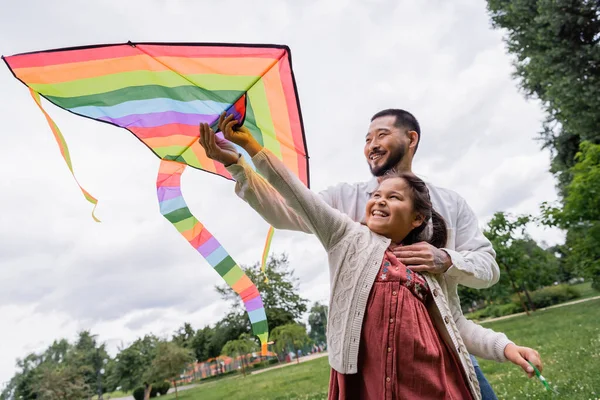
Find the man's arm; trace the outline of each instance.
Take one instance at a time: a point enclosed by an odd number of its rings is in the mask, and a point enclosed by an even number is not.
[[[495,259],[496,254],[490,241],[485,237],[480,228],[476,215],[463,198],[458,197],[458,212],[457,221],[455,229],[455,250],[443,248],[443,250],[450,256],[452,263],[451,267],[445,273],[447,277],[454,280],[458,283],[471,288],[480,289],[491,287],[498,282],[500,275],[500,271]]]

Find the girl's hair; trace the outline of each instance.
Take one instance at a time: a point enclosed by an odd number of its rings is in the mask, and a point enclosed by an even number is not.
[[[414,211],[424,216],[424,220],[422,224],[411,231],[401,243],[407,245],[423,241],[427,242],[435,247],[440,248],[445,246],[447,241],[447,226],[442,216],[437,212],[433,208],[428,189],[424,181],[412,173],[404,172],[398,172],[394,170],[390,170],[382,177],[381,182],[394,178],[402,178],[407,184],[412,198]]]

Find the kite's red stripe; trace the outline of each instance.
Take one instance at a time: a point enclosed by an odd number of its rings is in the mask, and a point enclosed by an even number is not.
[[[298,168],[300,180],[306,184],[308,180],[306,156],[304,146],[304,139],[302,133],[302,127],[299,113],[296,102],[296,96],[292,79],[291,70],[288,57],[282,59],[280,63],[280,74],[285,95],[291,128],[292,130],[292,136],[296,150],[298,153]]]
[[[202,230],[198,236],[197,234],[197,236],[188,242],[196,249],[206,242],[206,241],[212,237],[213,237],[210,232],[207,231],[209,230],[203,229]]]
[[[175,124],[167,124],[156,127],[129,127],[128,129],[141,139],[144,139],[160,137],[168,137],[174,135],[183,135],[193,137],[199,137],[199,127],[195,125],[186,125],[173,123]]]
[[[159,173],[157,180],[157,183],[160,183],[159,187],[176,187],[180,186],[180,176],[182,175],[163,174]]]
[[[106,59],[113,59],[123,57],[128,57],[143,54],[148,54],[155,57],[166,56],[195,57],[227,57],[242,58],[246,57],[263,58],[279,58],[285,53],[285,49],[276,48],[209,46],[139,45],[135,47],[126,44],[104,47],[94,47],[85,49],[45,52],[6,57],[12,69],[36,67]]]
[[[140,51],[128,45],[118,45],[114,46],[93,48],[84,49],[73,51],[63,51],[43,52],[32,54],[21,55],[6,57],[12,69],[45,66],[59,64],[64,64],[94,60],[105,59],[110,59],[140,55]]]
[[[242,58],[246,57],[261,58],[272,58],[276,59],[282,57],[286,50],[281,48],[257,47],[245,47],[242,45],[234,47],[222,46],[180,46],[158,45],[138,45],[137,47],[143,52],[155,57],[162,56],[185,57],[229,57]]]

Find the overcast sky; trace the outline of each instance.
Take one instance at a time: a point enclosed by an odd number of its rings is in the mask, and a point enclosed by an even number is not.
[[[291,49],[311,160],[311,185],[316,191],[341,181],[360,181],[370,178],[361,150],[371,115],[383,108],[404,108],[414,113],[422,124],[422,139],[413,170],[432,183],[455,190],[465,197],[484,224],[495,211],[535,212],[540,202],[556,199],[553,179],[548,172],[549,156],[535,140],[543,118],[538,102],[525,100],[511,76],[510,58],[506,53],[501,33],[491,29],[483,0],[395,0],[185,1],[181,0],[75,1],[5,1],[0,14],[0,54],[7,55],[51,48],[132,41],[220,42],[288,44]],[[154,187],[159,160],[129,132],[69,114],[51,105],[46,107],[67,139],[76,173],[83,186],[99,199],[97,214],[104,222],[97,224],[90,217],[91,208],[81,195],[61,157],[49,127],[24,86],[2,65],[0,69],[0,135],[4,149],[0,164],[0,385],[15,373],[15,358],[43,349],[57,338],[74,339],[78,330],[91,329],[111,350],[149,332],[167,336],[188,320],[196,328],[218,321],[228,309],[212,289],[221,279],[159,213]],[[191,209],[241,264],[259,261],[268,225],[233,194],[233,182],[191,169],[183,177],[183,190]],[[302,234],[277,232],[271,250],[288,253],[300,285],[301,294],[312,301],[326,301],[329,289],[325,253],[314,238]],[[534,229],[534,237],[552,244],[562,240],[560,232]]]

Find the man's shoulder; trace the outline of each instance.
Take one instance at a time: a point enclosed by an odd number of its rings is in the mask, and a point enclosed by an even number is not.
[[[327,187],[324,191],[325,192],[333,193],[331,192],[340,193],[338,192],[361,191],[359,192],[367,191],[374,185],[372,181],[360,181],[358,182],[340,182],[336,184]]]
[[[430,182],[425,182],[432,196],[437,196],[444,200],[456,202],[463,202],[465,201],[463,197],[455,191],[447,188],[435,185]]]

